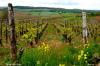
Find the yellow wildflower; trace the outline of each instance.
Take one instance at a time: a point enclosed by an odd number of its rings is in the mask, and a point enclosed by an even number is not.
[[[87,54],[84,54],[84,58],[86,61],[87,57]]]
[[[49,47],[47,45],[45,48],[44,46],[44,51],[48,51],[49,49]]]
[[[78,55],[78,60],[82,59],[81,58],[81,55]]]
[[[88,59],[86,58],[88,57],[84,57],[84,60]]]
[[[84,53],[83,49],[82,51],[81,49],[81,55],[85,54]]]
[[[65,64],[59,64],[59,66],[65,66]]]
[[[40,51],[41,50],[44,52],[48,52],[49,50],[49,45],[44,43],[44,41],[41,46],[38,47]]]
[[[88,56],[86,55],[88,54],[84,54],[84,57]]]

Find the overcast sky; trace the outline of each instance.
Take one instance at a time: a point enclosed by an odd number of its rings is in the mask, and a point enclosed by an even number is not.
[[[11,3],[15,6],[32,6],[39,7],[37,6],[42,7],[54,7],[61,8],[74,9],[72,8],[76,9],[74,8],[81,9],[87,9],[96,10],[100,10],[100,0],[0,0],[0,7],[5,6],[7,6],[8,3]]]

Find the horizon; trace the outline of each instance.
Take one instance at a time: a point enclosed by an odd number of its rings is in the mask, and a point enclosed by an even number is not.
[[[55,8],[62,9],[70,9],[74,10],[72,9],[83,10],[89,10],[93,11],[91,10],[96,11],[100,11],[100,10],[92,9],[84,9],[72,8],[68,8],[56,7],[50,7],[42,6],[44,7],[40,6],[27,6],[19,5],[17,5],[12,7],[17,7],[15,6],[23,7],[32,7],[39,8],[37,7],[44,8],[52,8],[57,9]],[[3,8],[7,8],[7,6],[0,6],[1,10]],[[13,4],[12,3],[12,5],[13,5]]]
[[[54,8],[58,8],[71,9],[75,9],[88,10],[100,10],[99,5],[100,7],[100,1],[98,0],[93,1],[95,0],[92,0],[91,2],[87,0],[82,1],[84,0],[77,0],[79,1],[75,0],[62,0],[64,1],[58,0],[53,0],[55,1],[51,0],[43,0],[45,1],[37,0],[27,0],[29,1],[25,0],[15,0],[17,1],[13,0],[1,0],[0,3],[0,7],[7,7],[8,5],[8,3],[12,3],[14,7],[15,6],[23,6],[36,7],[45,7]]]

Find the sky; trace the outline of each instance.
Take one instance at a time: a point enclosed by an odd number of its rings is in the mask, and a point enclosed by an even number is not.
[[[73,9],[82,9],[95,10],[100,10],[100,0],[0,0],[0,7],[7,6],[8,3],[11,3],[15,6],[28,6],[41,7],[51,7],[60,8]]]

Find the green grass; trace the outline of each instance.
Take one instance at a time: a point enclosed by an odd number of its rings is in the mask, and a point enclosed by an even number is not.
[[[53,12],[32,12],[30,13],[34,16],[48,16],[54,15],[58,15],[58,13]],[[38,14],[40,13],[40,15]]]
[[[96,45],[92,44],[91,45],[88,49],[83,49],[75,48],[71,46],[62,45],[57,48],[53,47],[55,46],[50,47],[49,51],[47,52],[46,52],[42,50],[40,50],[37,48],[26,49],[24,52],[23,57],[22,55],[21,62],[22,66],[59,66],[59,64],[65,64],[65,66],[74,66],[72,65],[79,66],[87,66],[87,63],[84,63],[85,60],[78,61],[77,58],[80,52],[80,50],[84,50],[85,54],[87,52],[89,52],[88,59],[86,60],[89,60],[93,58],[93,54],[90,54],[92,53],[96,54],[94,53],[100,53],[98,52],[100,48],[100,45]],[[97,48],[99,49],[96,49]]]

